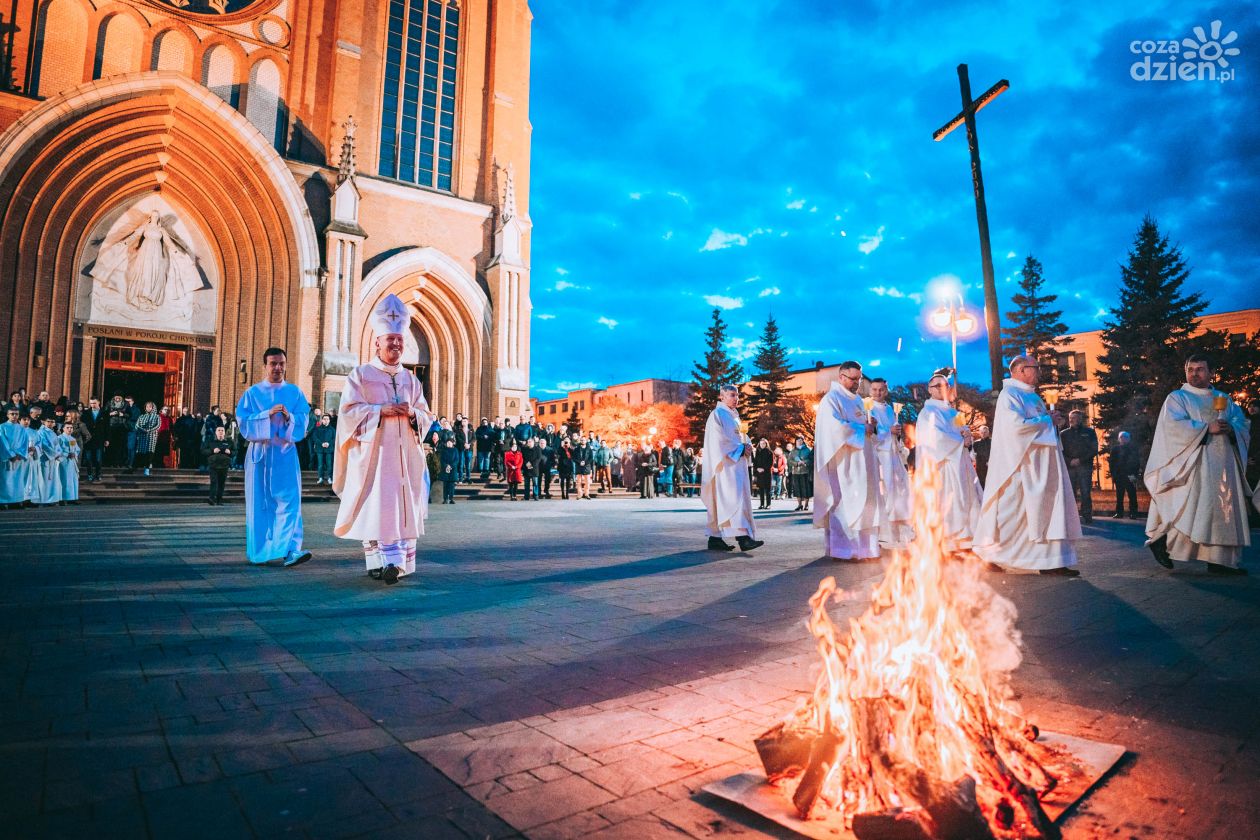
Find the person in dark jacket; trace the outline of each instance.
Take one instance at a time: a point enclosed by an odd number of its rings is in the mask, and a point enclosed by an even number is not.
[[[540,493],[540,475],[544,453],[538,448],[536,439],[532,437],[526,440],[522,453],[523,457],[522,470],[524,482],[524,500],[538,500]]]
[[[572,448],[573,466],[576,493],[579,499],[589,500],[590,482],[594,467],[591,447],[585,435],[581,435],[576,446]]]
[[[325,483],[332,484],[332,471],[336,442],[336,430],[331,424],[331,414],[323,414],[320,419],[319,423],[312,431],[310,437],[310,446],[312,451],[314,464],[318,472],[317,484]]]
[[[771,505],[772,473],[774,454],[770,448],[768,439],[762,437],[753,456],[753,473],[755,484],[760,500],[759,510],[769,509]]]
[[[541,489],[543,498],[551,499],[550,490],[553,478],[552,473],[556,466],[556,450],[545,436],[536,437],[537,447],[541,453],[540,476]]]
[[[683,452],[676,464],[681,463],[683,472],[683,484],[688,485],[682,493],[688,498],[696,496],[698,492],[693,485],[699,484],[699,463],[693,448],[688,446]]]
[[[674,496],[674,483],[675,463],[673,450],[662,442],[658,451],[657,496]]]
[[[1117,434],[1117,442],[1111,445],[1107,451],[1111,476],[1115,489],[1115,511],[1111,518],[1122,518],[1124,514],[1124,499],[1127,494],[1129,501],[1129,518],[1139,519],[1136,482],[1138,475],[1142,472],[1140,455],[1128,432],[1122,431]]]
[[[233,463],[235,452],[234,444],[226,438],[225,430],[221,425],[215,428],[215,436],[204,444],[202,450],[203,460],[206,465],[210,480],[208,505],[222,505],[223,492],[227,474]]]
[[[89,399],[89,406],[81,415],[80,419],[90,433],[90,437],[85,440],[82,450],[82,468],[84,477],[89,481],[99,482],[106,443],[109,435],[109,416],[96,397]]]
[[[492,457],[498,434],[488,419],[483,417],[474,434],[476,450],[476,469],[481,475],[483,483],[488,482],[492,464]]]
[[[570,496],[573,480],[573,453],[571,441],[566,437],[560,439],[560,445],[556,452],[556,464],[561,494],[561,498],[567,500]]]
[[[791,495],[797,500],[796,511],[808,511],[813,492],[814,470],[814,458],[812,449],[807,445],[804,436],[797,436],[796,444],[788,458],[788,470]]]
[[[992,443],[990,427],[982,424],[977,431],[977,435],[972,446],[972,451],[974,456],[976,471],[982,487],[986,481]]]
[[[443,485],[443,504],[454,504],[454,493],[459,476],[462,462],[462,453],[454,436],[448,436],[442,443],[440,450],[440,475]]]
[[[105,410],[107,415],[106,460],[109,466],[125,466],[127,462],[127,440],[130,432],[131,422],[130,408],[126,403],[121,395],[115,394]]]
[[[658,461],[656,453],[650,443],[644,442],[636,461],[636,474],[638,479],[640,494],[640,498],[655,498],[655,479],[658,468]]]
[[[1092,492],[1094,460],[1099,451],[1096,431],[1084,424],[1084,413],[1079,410],[1074,410],[1069,413],[1069,426],[1061,432],[1060,437],[1062,444],[1063,456],[1066,462],[1070,481],[1074,495],[1078,497],[1082,522],[1092,522]]]

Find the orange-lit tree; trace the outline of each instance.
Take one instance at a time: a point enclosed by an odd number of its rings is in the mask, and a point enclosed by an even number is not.
[[[610,442],[629,441],[638,444],[650,439],[654,445],[661,440],[688,439],[688,420],[681,405],[662,403],[630,406],[618,398],[605,396],[587,419],[584,431],[598,435],[604,440]]]

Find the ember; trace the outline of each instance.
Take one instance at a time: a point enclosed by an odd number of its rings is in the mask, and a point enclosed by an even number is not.
[[[934,476],[921,467],[914,478],[916,540],[908,549],[896,553],[863,615],[850,621],[848,635],[839,638],[826,607],[842,596],[833,577],[825,578],[810,601],[809,629],[816,640],[822,668],[812,695],[784,721],[755,742],[771,783],[791,799],[802,819],[839,817],[859,838],[1057,838],[1060,834],[1039,801],[1074,767],[1072,758],[1036,741],[1037,729],[1022,719],[1008,681],[1020,658],[1014,606],[983,581],[983,564],[976,557],[950,557],[943,552]]]

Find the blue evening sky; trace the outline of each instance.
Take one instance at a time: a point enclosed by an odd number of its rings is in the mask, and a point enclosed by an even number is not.
[[[968,3],[835,1],[693,3],[533,0],[532,121],[532,382],[535,395],[649,377],[689,379],[713,305],[724,308],[735,355],[751,355],[768,313],[774,312],[796,368],[853,357],[894,383],[920,379],[949,360],[949,343],[924,329],[934,277],[957,277],[968,305],[982,305],[980,257],[965,132],[960,128],[937,144],[930,135],[961,107],[956,64],[968,63],[975,97],[1003,77],[1012,85],[978,116],[999,303],[1005,312],[1025,255],[1036,255],[1073,331],[1097,329],[1116,296],[1120,267],[1145,212],[1181,247],[1192,271],[1190,289],[1204,291],[1214,312],[1260,305],[1260,20],[1252,3]],[[1192,39],[1197,25],[1210,40],[1213,20],[1238,54],[1226,58],[1233,81],[1134,81],[1130,42]],[[987,380],[983,333],[959,351],[963,381]]]

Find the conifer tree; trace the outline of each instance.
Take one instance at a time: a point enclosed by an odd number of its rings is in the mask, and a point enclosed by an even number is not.
[[[706,347],[703,360],[694,364],[690,397],[685,412],[690,424],[690,432],[693,441],[702,441],[708,416],[718,401],[719,390],[722,384],[740,385],[744,377],[742,366],[730,356],[726,349],[727,337],[726,333],[727,327],[721,316],[721,310],[715,307],[712,313],[712,322],[705,334]]]
[[[764,437],[775,443],[783,442],[785,438],[804,431],[804,400],[798,396],[799,389],[788,385],[790,374],[788,355],[783,346],[775,318],[769,315],[758,345],[758,352],[753,361],[755,372],[749,383],[749,390],[743,401],[743,414],[748,418],[757,437]]]
[[[1121,266],[1120,299],[1104,326],[1102,340],[1105,350],[1099,358],[1099,390],[1094,399],[1100,410],[1100,419],[1106,428],[1121,426],[1136,434],[1143,441],[1164,398],[1184,381],[1183,363],[1189,339],[1206,304],[1199,293],[1183,294],[1182,288],[1190,273],[1178,247],[1170,245],[1167,237],[1160,234],[1156,221],[1147,214],[1140,227],[1125,265]]]
[[[1002,328],[1003,355],[1008,359],[1029,351],[1042,360],[1042,382],[1054,382],[1054,348],[1062,342],[1058,339],[1069,330],[1062,320],[1062,311],[1050,308],[1058,298],[1055,294],[1041,294],[1044,281],[1042,264],[1029,254],[1022,269],[1018,292],[1011,297],[1015,308],[1006,313],[1011,326]]]

